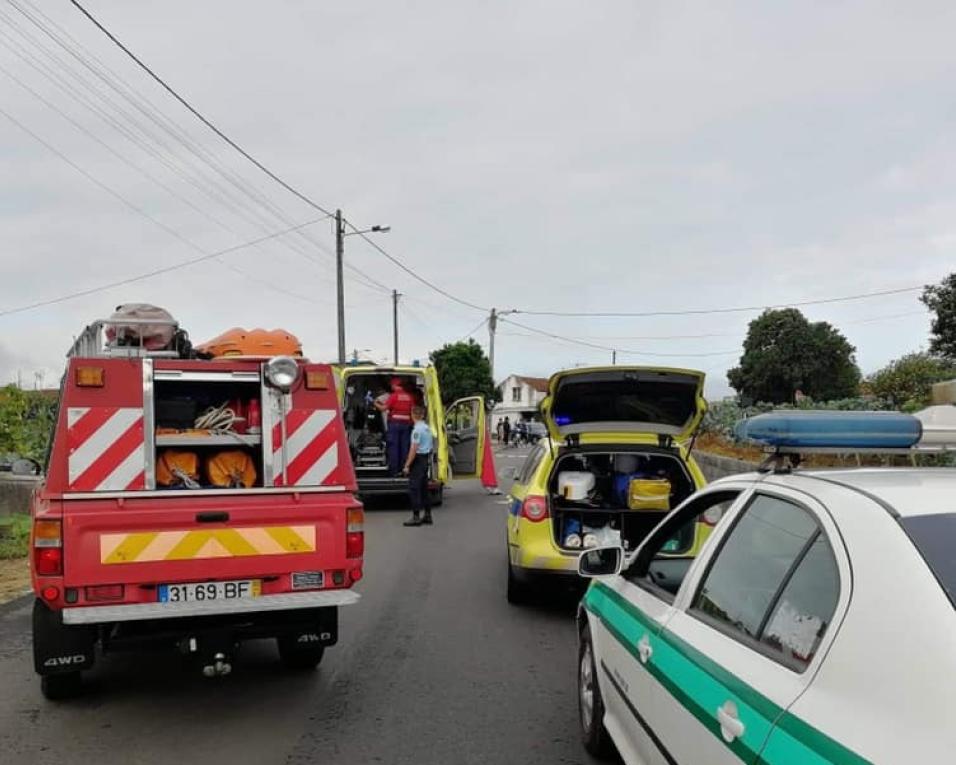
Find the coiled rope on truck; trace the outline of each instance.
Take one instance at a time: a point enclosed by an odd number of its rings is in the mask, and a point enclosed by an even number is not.
[[[208,430],[215,434],[230,434],[234,433],[234,425],[237,419],[235,412],[230,408],[228,402],[216,407],[211,407],[202,413],[195,421],[195,428],[199,430]]]

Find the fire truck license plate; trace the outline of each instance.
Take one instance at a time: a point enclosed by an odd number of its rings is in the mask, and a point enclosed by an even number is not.
[[[239,580],[233,581],[174,584],[159,585],[158,590],[158,602],[169,603],[226,600],[256,597],[260,596],[261,586],[260,580]]]

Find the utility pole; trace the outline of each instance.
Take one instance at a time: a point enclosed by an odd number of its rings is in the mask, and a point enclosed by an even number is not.
[[[398,302],[401,295],[394,288],[392,292],[393,308],[393,335],[394,357],[394,363],[397,367],[399,363],[399,341],[398,318]]]
[[[496,309],[493,307],[490,312],[488,323],[489,333],[489,356],[490,368],[492,380],[494,380],[495,350],[495,334],[497,326],[498,315]]]
[[[612,349],[612,365],[616,365],[617,354],[616,350]]]
[[[500,312],[495,308],[491,308],[488,321],[489,335],[489,354],[488,352],[492,378],[494,380],[495,350],[495,336],[498,320],[501,316],[519,313],[518,309],[511,309]]]
[[[337,295],[337,321],[338,343],[338,360],[340,364],[345,364],[346,360],[345,321],[344,290],[344,231],[342,211],[338,208],[335,215],[336,227],[336,273]]]
[[[344,240],[347,235],[358,235],[367,239],[366,234],[371,233],[386,233],[390,231],[390,226],[376,225],[364,230],[358,230],[352,225],[353,230],[347,234],[341,209],[337,209],[335,215],[336,239],[336,268],[337,302],[338,359],[339,364],[345,364],[346,360],[344,285]]]

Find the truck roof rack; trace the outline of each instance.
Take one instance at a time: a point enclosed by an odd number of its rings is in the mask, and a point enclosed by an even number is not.
[[[90,358],[100,357],[121,358],[180,358],[180,352],[176,350],[151,350],[141,345],[120,345],[105,342],[103,329],[110,326],[133,326],[137,325],[148,326],[162,326],[171,327],[175,334],[179,329],[179,323],[174,320],[154,319],[113,318],[97,320],[84,328],[67,353],[67,357]]]

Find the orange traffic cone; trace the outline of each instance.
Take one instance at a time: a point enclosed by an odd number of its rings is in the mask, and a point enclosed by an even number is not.
[[[494,461],[490,434],[490,430],[486,429],[482,459],[481,478],[482,485],[487,489],[489,494],[501,494],[498,486],[496,470]]]

